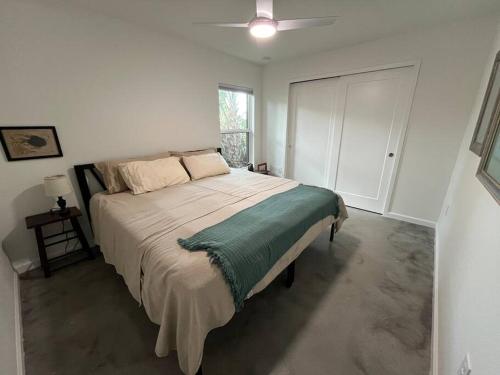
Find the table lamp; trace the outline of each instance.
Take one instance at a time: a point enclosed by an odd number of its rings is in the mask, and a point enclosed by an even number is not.
[[[44,182],[45,194],[49,197],[58,198],[56,202],[58,207],[51,209],[51,212],[57,212],[63,214],[67,212],[66,201],[63,196],[68,194],[72,192],[72,187],[66,175],[56,175],[50,176],[44,178]]]

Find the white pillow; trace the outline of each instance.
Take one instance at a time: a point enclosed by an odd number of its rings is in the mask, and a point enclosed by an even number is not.
[[[190,178],[180,163],[180,157],[169,157],[150,161],[134,161],[126,163],[122,163],[118,165],[120,173],[129,189],[135,194],[139,194],[160,189],[169,186],[188,182]]]
[[[218,153],[210,153],[208,154],[197,155],[189,156],[184,156],[182,160],[191,177],[192,180],[197,180],[206,177],[213,176],[230,173],[230,169],[228,165],[222,156]]]
[[[162,153],[143,157],[122,159],[114,160],[109,160],[96,163],[95,162],[95,166],[102,175],[108,193],[112,194],[120,192],[127,190],[127,186],[120,173],[118,167],[119,164],[135,161],[149,161],[167,157],[172,156],[176,156],[169,153],[171,152],[164,152]]]

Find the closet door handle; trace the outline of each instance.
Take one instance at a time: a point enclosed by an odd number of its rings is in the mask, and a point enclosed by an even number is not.
[[[394,152],[393,154],[392,152],[388,154],[389,157],[393,157],[394,156]]]

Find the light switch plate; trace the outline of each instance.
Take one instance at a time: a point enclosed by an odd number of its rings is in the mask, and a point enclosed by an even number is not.
[[[470,375],[471,373],[471,368],[469,354],[466,354],[466,355],[461,364],[457,372],[457,375]]]

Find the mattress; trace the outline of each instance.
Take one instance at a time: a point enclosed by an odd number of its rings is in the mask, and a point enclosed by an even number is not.
[[[180,369],[188,375],[196,373],[201,363],[205,338],[210,330],[225,325],[235,313],[233,298],[223,276],[218,267],[210,263],[205,252],[191,252],[181,248],[177,242],[177,238],[187,238],[203,229],[216,224],[244,209],[252,206],[275,194],[286,191],[299,184],[292,180],[258,174],[239,169],[232,169],[230,174],[206,178],[136,196],[128,192],[113,194],[98,193],[91,198],[90,207],[95,240],[100,247],[106,262],[112,264],[123,278],[133,297],[144,307],[149,319],[160,326],[155,351],[159,357],[167,356],[170,350],[177,350]],[[340,214],[338,218],[331,216],[317,222],[286,252],[264,277],[248,294],[247,299],[262,290],[294,260],[324,230],[337,220],[337,231],[347,216],[344,204],[340,198]]]

